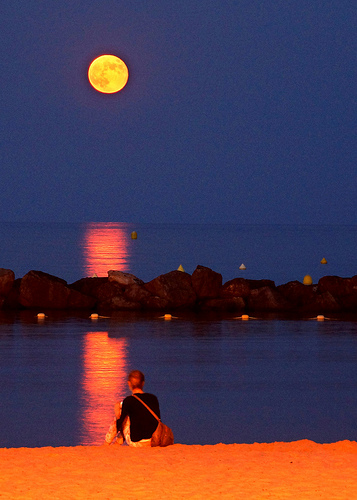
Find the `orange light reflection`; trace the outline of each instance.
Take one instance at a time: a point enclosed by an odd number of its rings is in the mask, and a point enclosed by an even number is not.
[[[82,398],[82,410],[80,418],[81,424],[81,445],[88,445],[103,444],[106,433],[114,417],[114,405],[116,401],[123,399],[127,392],[126,371],[127,340],[108,338],[108,332],[88,332],[84,339],[83,354],[83,361]]]
[[[84,236],[83,249],[85,262],[84,267],[85,274],[92,277],[95,273],[98,276],[107,276],[108,270],[117,270],[125,272],[129,270],[129,240],[126,232],[119,223],[89,223],[86,228]]]

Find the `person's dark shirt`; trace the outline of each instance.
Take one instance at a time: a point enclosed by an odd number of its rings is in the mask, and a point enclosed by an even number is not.
[[[122,406],[122,412],[120,417],[117,421],[117,432],[121,431],[123,436],[122,428],[124,420],[128,415],[130,418],[130,437],[133,442],[137,442],[143,439],[150,439],[158,424],[157,420],[142,403],[132,396],[129,396],[124,399]],[[135,396],[137,396],[149,406],[159,418],[161,418],[159,404],[157,397],[155,395],[148,393],[136,393]]]

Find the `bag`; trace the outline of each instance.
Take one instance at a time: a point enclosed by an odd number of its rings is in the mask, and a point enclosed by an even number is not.
[[[165,447],[174,444],[174,440],[173,431],[167,426],[160,421],[159,421],[156,429],[151,438],[151,447]]]
[[[173,431],[169,427],[162,423],[158,416],[152,411],[150,407],[139,398],[133,394],[133,398],[134,397],[143,404],[158,421],[158,425],[151,438],[151,447],[165,447],[174,444],[174,440]]]

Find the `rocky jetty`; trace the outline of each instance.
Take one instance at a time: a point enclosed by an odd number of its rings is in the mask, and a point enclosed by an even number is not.
[[[276,287],[274,281],[266,279],[256,280],[236,278],[223,284],[222,275],[205,266],[197,266],[192,275],[178,270],[163,274],[146,283],[131,274],[115,270],[108,271],[108,277],[83,278],[71,284],[60,278],[40,271],[31,270],[20,279],[16,279],[13,270],[0,269],[0,309],[55,309],[60,310],[85,309],[102,313],[120,310],[153,310],[169,312],[173,310],[185,309],[198,312],[203,311],[223,311],[235,313],[254,314],[258,312],[287,312],[312,315],[351,312],[357,312],[357,275],[350,278],[344,278],[336,276],[324,276],[317,284],[306,285],[298,281],[292,281]]]

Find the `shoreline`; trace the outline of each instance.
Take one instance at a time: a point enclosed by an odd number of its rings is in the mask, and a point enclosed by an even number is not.
[[[242,498],[246,500],[271,498],[282,499],[349,499],[357,497],[357,442],[348,440],[325,444],[321,444],[308,440],[290,442],[239,444],[193,445],[176,444],[166,448],[147,448],[137,449],[120,446],[93,446],[26,448],[0,448],[1,473],[0,478],[0,496],[5,499],[33,499],[42,498],[65,499],[107,499],[124,498],[129,500],[167,498],[175,499],[188,498]]]

